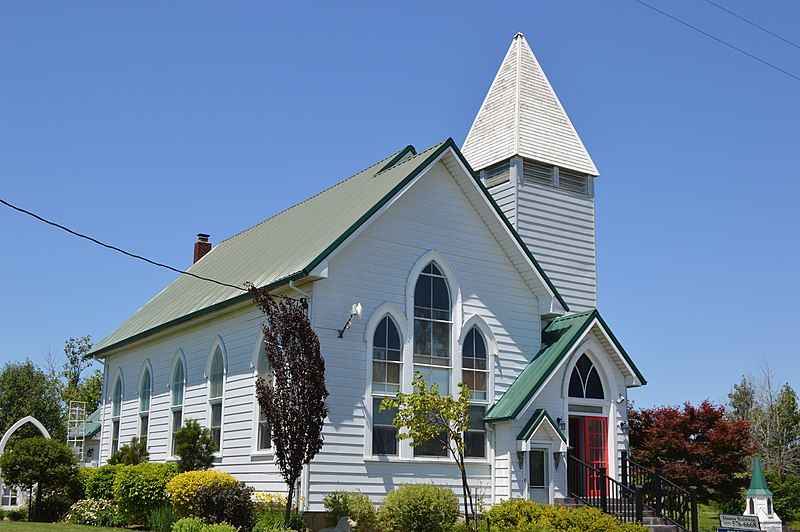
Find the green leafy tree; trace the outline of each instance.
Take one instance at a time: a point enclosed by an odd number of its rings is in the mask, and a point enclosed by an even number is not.
[[[7,362],[0,373],[0,436],[22,417],[33,416],[43,424],[53,438],[62,440],[66,438],[66,430],[65,409],[60,394],[57,380],[49,376],[29,360],[23,362]],[[14,441],[24,438],[41,436],[38,430],[29,423],[19,428],[14,437]]]
[[[124,445],[109,457],[108,464],[113,465],[121,464],[124,465],[134,465],[149,461],[149,453],[147,449],[146,441],[142,440],[140,441],[138,437],[133,437],[129,444]]]
[[[93,359],[89,354],[93,346],[92,340],[90,335],[86,335],[78,338],[69,338],[65,343],[64,351],[66,359],[62,375],[64,376],[67,382],[65,387],[74,389],[78,387],[81,380],[81,376],[84,370],[92,365]]]
[[[474,510],[474,502],[468,480],[466,467],[464,434],[469,427],[470,401],[469,389],[461,382],[457,399],[449,395],[440,395],[436,383],[428,387],[420,373],[416,371],[413,383],[414,392],[410,394],[399,393],[396,397],[384,399],[381,404],[381,410],[397,409],[394,423],[398,430],[398,439],[408,439],[411,446],[416,447],[439,438],[443,439],[446,447],[460,471],[467,529],[474,523],[474,528],[477,532],[477,521]]]
[[[48,493],[65,488],[73,479],[77,473],[76,459],[68,446],[60,441],[38,437],[22,439],[6,449],[0,458],[0,467],[5,482],[9,484],[23,486],[32,494],[34,486],[37,486],[35,500],[30,512],[32,522],[36,520],[41,508],[42,500]]]
[[[201,427],[198,421],[190,419],[186,421],[184,427],[179,430],[175,433],[176,443],[176,453],[179,457],[178,465],[180,472],[209,469],[212,465],[216,449],[211,432],[208,428]]]
[[[98,370],[94,370],[90,375],[81,380],[76,388],[69,387],[62,389],[62,397],[66,405],[69,405],[70,401],[80,401],[86,403],[86,414],[88,415],[98,408],[101,400],[102,388],[102,373]]]

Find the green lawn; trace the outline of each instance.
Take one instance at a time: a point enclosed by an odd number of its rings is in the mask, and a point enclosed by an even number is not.
[[[719,527],[719,513],[710,507],[705,505],[698,505],[698,523],[701,532],[712,531],[716,531],[717,527]]]
[[[26,531],[57,532],[101,532],[122,531],[127,529],[117,528],[96,527],[57,523],[52,524],[48,523],[36,523],[22,522],[0,521],[0,532]]]

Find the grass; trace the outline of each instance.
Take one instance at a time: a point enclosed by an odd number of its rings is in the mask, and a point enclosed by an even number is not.
[[[700,504],[702,505],[698,505],[698,522],[700,531],[704,532],[707,531],[716,531],[717,527],[719,527],[719,513],[709,506]]]
[[[101,532],[122,531],[127,529],[117,528],[113,528],[86,526],[61,523],[36,523],[22,522],[0,521],[0,532],[26,531],[37,532]]]

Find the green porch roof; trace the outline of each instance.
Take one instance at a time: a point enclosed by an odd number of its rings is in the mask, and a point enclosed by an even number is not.
[[[611,340],[633,370],[643,386],[646,381],[608,327],[596,309],[591,310],[556,318],[542,331],[542,348],[497,402],[487,412],[486,421],[499,421],[516,418],[528,402],[541,387],[581,336],[596,318],[608,334]]]
[[[566,438],[556,423],[545,409],[536,409],[533,413],[529,421],[518,435],[516,440],[528,440],[535,432],[541,424],[545,421],[549,423],[564,443],[567,443]]]
[[[768,487],[763,471],[762,464],[760,459],[757,455],[753,464],[751,483],[746,493],[748,495],[764,495],[771,496],[772,494]]]
[[[447,139],[418,154],[409,146],[343,181],[296,205],[218,244],[200,260],[191,266],[188,271],[197,275],[240,286],[248,281],[259,287],[272,289],[306,276],[355,231],[433,161],[449,149],[453,149],[543,279],[564,309],[569,309],[554,286],[460,152],[452,139]],[[246,292],[181,274],[163,290],[94,347],[91,355],[98,356],[204,314],[251,298]]]

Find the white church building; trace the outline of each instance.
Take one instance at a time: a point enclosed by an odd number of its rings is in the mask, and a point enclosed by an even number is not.
[[[478,496],[487,504],[518,496],[552,504],[570,495],[571,456],[620,478],[619,456],[628,444],[626,411],[628,390],[647,382],[596,309],[595,200],[596,167],[522,34],[513,40],[462,147],[449,138],[427,149],[403,148],[328,189],[212,247],[201,234],[190,272],[237,286],[249,281],[283,295],[307,299],[309,316],[325,357],[329,412],[324,429],[324,446],[303,474],[300,492],[309,511],[323,511],[322,498],[333,490],[361,490],[377,503],[393,488],[409,482],[431,482],[461,491],[459,472],[440,445],[433,443],[414,449],[396,437],[391,414],[377,410],[381,399],[401,391],[410,392],[414,371],[453,394],[461,381],[469,386],[473,403],[471,429],[467,432],[469,473]],[[97,345],[92,354],[105,362],[99,457],[101,463],[134,436],[146,439],[152,461],[174,461],[173,434],[190,418],[210,428],[219,448],[214,465],[261,491],[283,492],[287,489],[275,465],[269,428],[256,406],[255,377],[267,371],[260,326],[264,318],[246,292],[181,275]],[[357,302],[364,312],[340,338],[339,331]]]

